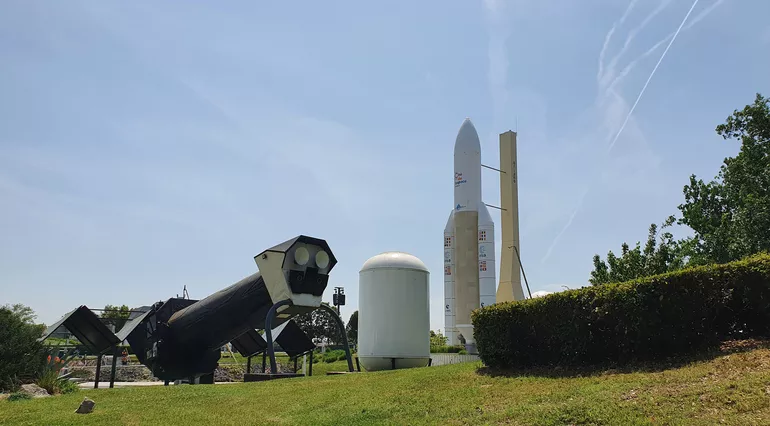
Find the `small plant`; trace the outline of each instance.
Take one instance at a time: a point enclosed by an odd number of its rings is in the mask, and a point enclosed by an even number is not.
[[[79,387],[77,383],[69,380],[68,379],[64,379],[59,382],[59,392],[62,394],[68,394],[73,393],[79,391]]]
[[[47,391],[51,395],[63,393],[70,393],[78,390],[78,385],[68,380],[70,374],[61,374],[61,371],[66,365],[72,357],[66,357],[61,358],[57,356],[53,357],[49,353],[44,371],[37,380],[36,384]]]
[[[335,361],[347,359],[344,351],[342,350],[330,350],[332,351],[327,351],[324,355],[323,353],[323,358],[324,362],[329,363],[335,362]]]
[[[10,394],[7,400],[10,402],[22,400],[28,400],[33,398],[30,394],[23,392],[15,392],[11,394]]]

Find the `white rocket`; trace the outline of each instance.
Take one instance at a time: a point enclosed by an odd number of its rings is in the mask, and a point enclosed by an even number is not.
[[[467,117],[458,131],[454,148],[454,206],[444,231],[444,254],[445,332],[450,345],[461,344],[460,334],[467,345],[475,343],[470,316],[471,310],[496,303],[496,294],[494,224],[486,206],[481,199],[481,163],[479,138],[475,127]]]

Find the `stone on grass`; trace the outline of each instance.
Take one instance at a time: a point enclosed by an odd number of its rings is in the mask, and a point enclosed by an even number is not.
[[[92,412],[94,408],[95,404],[96,403],[92,400],[86,397],[80,405],[78,409],[77,409],[75,413],[80,414],[87,414]]]
[[[46,397],[50,396],[46,390],[35,384],[25,384],[21,386],[21,391],[30,395],[34,398]]]

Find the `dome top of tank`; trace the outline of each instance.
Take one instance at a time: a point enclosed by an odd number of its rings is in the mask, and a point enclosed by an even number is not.
[[[417,270],[427,272],[429,272],[425,264],[418,258],[408,253],[396,251],[389,251],[374,256],[367,260],[361,268],[360,272],[376,269],[400,269]]]

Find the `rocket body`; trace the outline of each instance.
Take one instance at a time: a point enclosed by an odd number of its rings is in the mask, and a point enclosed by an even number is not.
[[[470,316],[474,309],[495,303],[496,295],[494,225],[486,206],[481,199],[481,167],[480,144],[477,132],[470,119],[465,119],[457,135],[454,148],[454,207],[447,222],[444,233],[445,289],[445,329],[449,345],[463,344],[473,345],[475,341]]]

